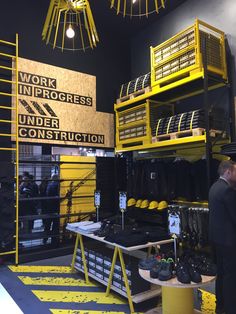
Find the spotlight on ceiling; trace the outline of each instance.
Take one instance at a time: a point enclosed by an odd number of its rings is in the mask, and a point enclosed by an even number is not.
[[[51,0],[50,3],[47,14],[42,33],[42,38],[45,42],[51,44],[55,48],[60,48],[62,51],[67,50],[82,50],[84,51],[88,48],[95,48],[99,40],[90,5],[88,0]]]
[[[140,17],[144,16],[148,17],[148,15],[155,12],[158,14],[160,10],[165,8],[165,4],[166,0],[109,0],[111,4],[111,8],[113,8],[116,10],[117,14],[122,14],[125,18],[125,16],[136,17]]]

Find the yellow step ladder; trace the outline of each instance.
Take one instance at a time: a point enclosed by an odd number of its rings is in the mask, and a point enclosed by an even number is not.
[[[19,154],[18,131],[18,33],[15,37],[15,42],[6,41],[0,39],[0,110],[0,151],[12,152],[15,157],[11,159],[15,166],[15,176],[12,178],[15,183],[15,236],[14,234],[15,247],[10,251],[0,252],[0,256],[14,254],[15,256],[15,263],[18,264],[18,249],[19,209]],[[9,126],[12,131],[8,133],[2,132],[3,126]],[[3,116],[3,112],[9,112],[12,118],[8,119]],[[8,139],[10,141],[3,142]]]

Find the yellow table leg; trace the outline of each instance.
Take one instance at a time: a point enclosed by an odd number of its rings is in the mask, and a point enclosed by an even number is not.
[[[164,287],[163,285],[162,290],[162,314],[194,314],[194,298],[193,289],[191,288],[182,288]]]
[[[114,252],[113,256],[112,263],[110,271],[108,283],[106,291],[106,296],[108,296],[109,295],[112,282],[113,275],[114,273],[114,269],[117,257],[118,249],[116,246]]]
[[[127,279],[126,269],[123,257],[122,251],[119,247],[118,250],[118,251],[121,264],[122,271],[125,285],[126,289],[127,297],[128,297],[128,301],[130,309],[130,312],[133,313],[134,313],[134,308],[132,300],[131,293],[129,286],[128,277]]]
[[[81,251],[82,258],[84,269],[85,279],[86,283],[89,283],[88,271],[87,266],[85,255],[84,247],[83,243],[83,239],[81,234],[79,234],[80,247]]]
[[[79,234],[77,234],[75,244],[73,255],[72,260],[71,267],[73,272],[75,263],[77,249],[78,249],[79,238]]]

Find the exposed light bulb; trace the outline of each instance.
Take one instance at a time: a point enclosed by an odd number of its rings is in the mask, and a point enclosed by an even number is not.
[[[133,5],[135,3],[136,3],[137,0],[132,0]]]
[[[76,35],[75,34],[74,28],[73,30],[71,23],[66,31],[66,36],[71,39],[72,38]]]

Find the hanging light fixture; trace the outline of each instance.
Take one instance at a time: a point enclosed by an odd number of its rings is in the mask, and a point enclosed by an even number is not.
[[[44,25],[42,35],[42,39],[53,46],[53,48],[59,48],[63,51],[64,50],[84,50],[88,48],[95,48],[99,40],[95,24],[89,2],[88,0],[51,0]]]
[[[111,3],[111,8],[114,8],[117,12],[117,14],[122,14],[125,18],[125,16],[136,17],[140,17],[144,16],[148,17],[148,15],[155,12],[158,14],[161,8],[165,8],[165,4],[166,0],[109,0]]]

